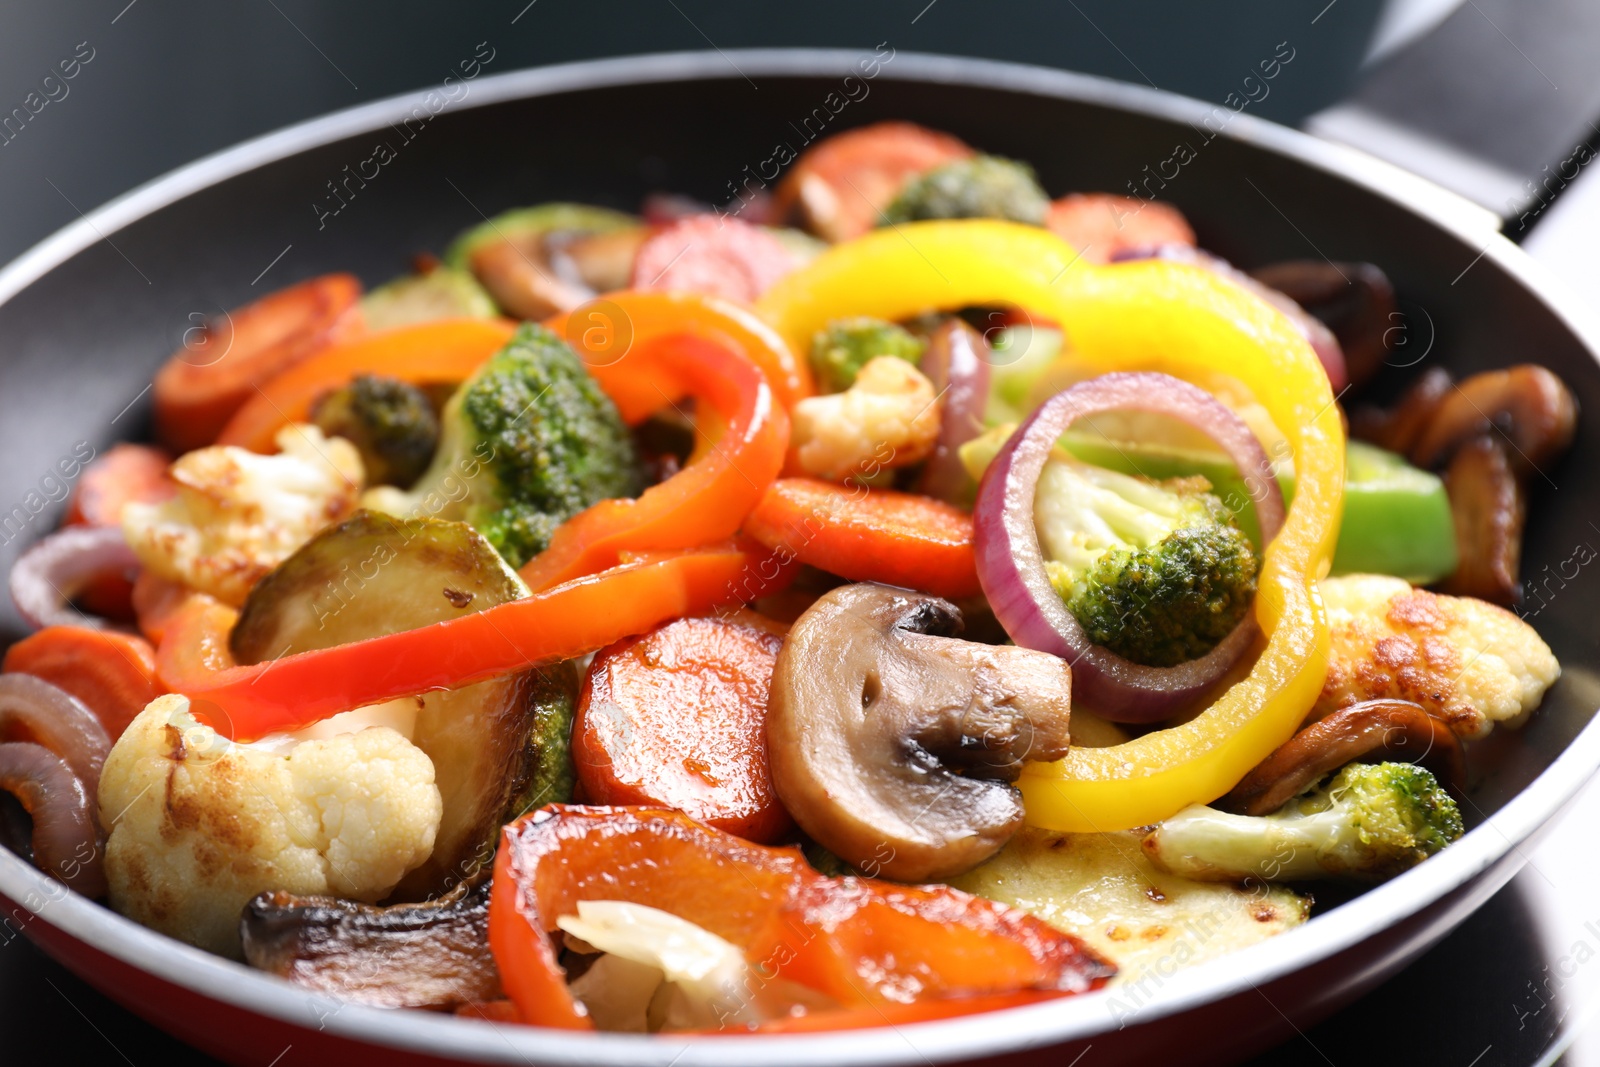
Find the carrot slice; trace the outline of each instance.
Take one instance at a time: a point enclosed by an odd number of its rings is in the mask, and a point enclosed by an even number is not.
[[[275,451],[274,436],[287,423],[309,419],[312,406],[321,394],[346,384],[361,373],[378,374],[416,384],[464,381],[493,354],[507,345],[517,326],[506,320],[455,319],[430,322],[393,329],[327,348],[262,385],[228,422],[218,438],[220,444],[233,445],[264,453]]]
[[[681,618],[642,636],[624,640],[597,654],[584,681],[573,730],[573,758],[587,803],[674,807],[707,824],[752,841],[770,843],[783,839],[794,825],[777,798],[768,763],[765,729],[768,689],[785,628],[748,612],[732,618]]]
[[[153,381],[156,435],[176,451],[187,451],[212,443],[233,414],[250,398],[257,386],[327,345],[362,331],[358,302],[361,283],[351,274],[330,274],[306,281],[229,312],[221,322],[210,322],[163,366]]]
[[[167,499],[177,491],[168,473],[172,457],[162,449],[147,445],[119,443],[92,461],[84,470],[70,500],[65,521],[68,525],[120,526],[123,505],[131,502],[152,503]]]
[[[744,521],[744,533],[777,553],[851,580],[876,581],[955,598],[977,595],[980,589],[975,567],[973,520],[966,512],[929,496],[845,486],[808,478],[787,478],[776,481]]]
[[[36,632],[11,646],[0,669],[33,675],[53,684],[78,698],[95,714],[112,738],[117,738],[136,715],[166,690],[157,677],[154,649],[148,641],[129,634],[71,626],[51,626]]]
[[[1051,203],[1045,226],[1077,249],[1086,263],[1107,263],[1117,252],[1168,244],[1196,245],[1196,236],[1183,215],[1170,204],[1103,193],[1078,193],[1065,196]]]
[[[940,165],[972,156],[975,150],[955,137],[907,122],[884,122],[844,132],[824,140],[802,154],[776,190],[773,207],[776,218],[792,218],[829,241],[838,242],[856,237],[877,226],[880,214],[894,199],[908,179]]]

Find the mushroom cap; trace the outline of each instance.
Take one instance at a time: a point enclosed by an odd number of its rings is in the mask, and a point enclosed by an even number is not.
[[[958,640],[961,613],[947,601],[907,590],[864,582],[839,588],[823,596],[796,621],[777,659],[769,700],[768,749],[776,791],[794,818],[813,839],[865,873],[907,881],[938,880],[966,871],[996,852],[1020,828],[1024,814],[1020,793],[1009,785],[1020,773],[1025,760],[1060,760],[1068,751],[1071,673],[1066,661],[1044,652]]]
[[[1564,454],[1573,438],[1577,413],[1574,395],[1561,379],[1543,366],[1525,364],[1470,376],[1442,398],[1409,455],[1420,467],[1431,468],[1446,462],[1459,446],[1497,428],[1514,447],[1514,458],[1521,461],[1524,476]]]

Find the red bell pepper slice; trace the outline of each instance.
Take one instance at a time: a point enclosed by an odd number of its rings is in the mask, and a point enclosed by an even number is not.
[[[1008,993],[1067,994],[1099,988],[1115,970],[1075,938],[1017,910],[944,886],[911,887],[864,878],[829,878],[810,869],[797,849],[757,846],[666,809],[552,805],[504,827],[491,891],[489,938],[505,991],[526,1023],[578,1030],[594,1028],[584,1008],[569,992],[550,934],[581,900],[617,900],[655,907],[696,924],[739,947],[756,972],[798,982],[828,996],[843,1009],[899,1010],[898,1006]]]
[[[615,292],[544,323],[567,340],[617,405],[626,422],[639,423],[662,406],[661,392],[672,392],[673,376],[656,372],[646,360],[625,358],[634,350],[643,349],[668,336],[688,334],[740,354],[760,368],[778,400],[786,409],[815,391],[808,363],[764,320],[748,308],[725,299],[688,292]]]
[[[625,552],[683,549],[731,537],[777,476],[782,465],[790,433],[787,412],[775,401],[770,384],[754,362],[720,344],[692,334],[663,334],[633,348],[620,362],[591,368],[600,385],[614,398],[637,385],[636,377],[646,380],[656,396],[653,411],[689,394],[726,428],[707,450],[668,480],[645,491],[638,499],[603,500],[560,525],[546,550],[523,566],[521,576],[535,592],[614,566]]]
[[[237,614],[207,597],[193,597],[169,623],[157,654],[158,672],[168,687],[197,701],[197,716],[236,740],[249,740],[272,732],[298,729],[344,710],[443,688],[458,688],[481,680],[594,651],[624,637],[646,632],[666,621],[764,594],[785,576],[767,552],[747,541],[668,554],[652,552],[591,576],[478,612],[422,627],[247,666],[232,666],[225,638]]]

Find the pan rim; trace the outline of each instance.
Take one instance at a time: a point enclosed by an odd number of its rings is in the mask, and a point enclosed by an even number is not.
[[[11,853],[0,850],[0,892],[57,929],[160,979],[245,1010],[307,1029],[314,1018],[330,1033],[356,1042],[482,1062],[643,1065],[931,1062],[1007,1052],[1093,1037],[1119,1024],[1107,991],[993,1014],[838,1034],[685,1038],[566,1034],[343,1004],[169,939],[67,891]],[[1555,760],[1495,814],[1437,858],[1294,931],[1167,979],[1138,1010],[1140,1023],[1199,1008],[1309,966],[1414,916],[1507,858],[1572,799],[1600,766],[1600,723],[1592,720]],[[286,127],[201,158],[119,196],[41,241],[0,271],[0,305],[92,244],[179,200],[280,158],[382,127],[409,113],[427,94],[419,90],[363,104]],[[1493,262],[1546,305],[1595,354],[1600,342],[1578,300],[1498,231],[1498,218],[1476,205],[1378,159],[1248,115],[1234,114],[1222,135],[1331,173],[1410,210]],[[752,49],[669,53],[584,61],[484,76],[452,111],[571,91],[678,81],[738,79],[743,72],[760,76],[843,77],[863,53],[837,49]],[[1026,92],[1184,122],[1200,121],[1215,106],[1162,91],[1075,73],[997,61],[901,52],[879,77]]]

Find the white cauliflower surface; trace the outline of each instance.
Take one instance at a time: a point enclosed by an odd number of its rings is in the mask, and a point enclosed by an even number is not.
[[[348,440],[325,437],[315,425],[291,424],[277,433],[278,455],[262,455],[234,446],[212,446],[184,454],[169,469],[179,491],[172,499],[156,504],[128,504],[123,512],[123,531],[132,549],[143,565],[163,577],[184,583],[232,605],[241,605],[253,584],[323,528],[346,517],[355,509],[365,476],[359,454]]]
[[[105,764],[99,788],[100,819],[109,832],[106,862],[111,907],[146,926],[217,953],[238,959],[240,913],[249,900],[264,890],[330,895],[370,902],[384,898],[407,872],[430,856],[443,810],[430,758],[394,729],[379,726],[326,739],[303,741],[284,750],[264,750],[229,742],[192,718],[186,696],[170,694],[154,700],[121,735]]]
[[[1396,698],[1416,702],[1464,738],[1481,738],[1497,723],[1520,725],[1561,673],[1556,657],[1532,627],[1508,610],[1476,599],[1435,594],[1389,576],[1352,575],[1322,580],[1318,586],[1327,609],[1332,641],[1329,669],[1313,718],[1367,699]]]
[[[893,356],[879,356],[865,363],[851,387],[843,392],[799,400],[792,412],[792,445],[798,466],[810,475],[839,482],[851,476],[869,476],[882,469],[907,466],[921,461],[933,453],[941,427],[940,410],[932,383],[914,365]]]

